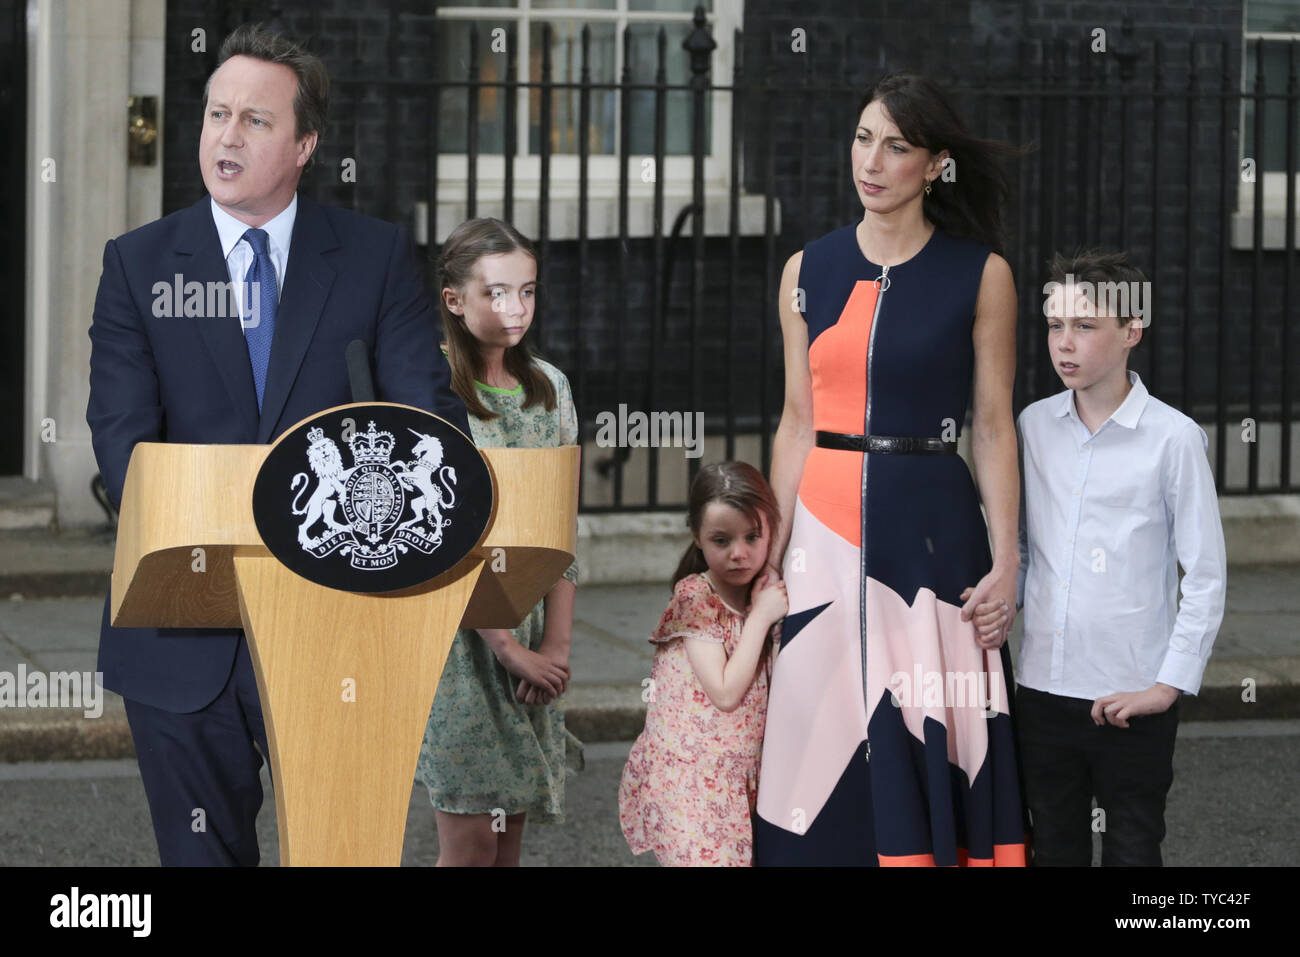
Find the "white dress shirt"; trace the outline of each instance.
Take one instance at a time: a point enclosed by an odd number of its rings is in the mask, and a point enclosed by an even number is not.
[[[1020,600],[1024,608],[1024,632],[1017,680],[1028,688],[1083,699],[1144,690],[1159,682],[1196,694],[1223,616],[1226,580],[1226,554],[1216,491],[1206,454],[1208,436],[1192,419],[1150,395],[1136,373],[1128,371],[1132,390],[1094,435],[1079,418],[1071,389],[1029,405],[1018,418],[1024,479],[1020,532]],[[1183,565],[1182,602],[1177,602],[1177,563]]]
[[[245,315],[243,300],[245,279],[254,259],[254,252],[251,246],[243,237],[250,227],[228,213],[212,200],[212,212],[240,316]],[[297,197],[295,193],[289,205],[280,213],[261,227],[268,235],[268,251],[276,273],[278,294],[282,291],[296,213]]]

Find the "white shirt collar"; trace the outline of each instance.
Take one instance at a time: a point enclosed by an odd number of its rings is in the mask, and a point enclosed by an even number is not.
[[[1127,373],[1131,387],[1129,392],[1121,404],[1112,414],[1107,421],[1113,420],[1119,425],[1131,430],[1136,428],[1149,397],[1149,393],[1136,372],[1129,369]],[[1057,417],[1069,416],[1077,421],[1081,422],[1077,412],[1074,390],[1070,389],[1061,393],[1055,411]]]
[[[278,252],[287,259],[296,215],[297,197],[296,192],[287,207],[261,227],[268,233],[270,246],[273,252]],[[242,222],[223,209],[212,198],[211,203],[213,217],[221,242],[223,258],[228,258],[233,250],[250,226]]]

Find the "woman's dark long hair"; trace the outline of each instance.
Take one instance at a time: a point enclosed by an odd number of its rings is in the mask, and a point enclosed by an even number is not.
[[[976,240],[1001,255],[1007,244],[1002,215],[1009,191],[1006,175],[998,162],[1000,158],[1025,155],[1026,150],[1008,143],[973,136],[950,104],[950,98],[935,82],[914,73],[892,73],[877,80],[862,98],[854,118],[855,125],[867,105],[879,100],[907,142],[935,153],[946,149],[954,162],[955,181],[945,181],[942,175],[933,181],[931,194],[923,197],[924,216],[952,236]]]
[[[780,527],[779,510],[774,493],[760,472],[750,464],[738,461],[727,461],[708,465],[701,468],[692,482],[688,497],[688,525],[693,535],[698,535],[705,510],[712,502],[720,502],[736,509],[757,525],[761,516],[766,519],[770,537]],[[692,541],[682,556],[672,581],[672,586],[690,575],[706,571],[708,566],[701,549]]]
[[[474,382],[483,374],[483,360],[477,341],[467,327],[463,318],[449,311],[440,290],[449,287],[461,294],[474,278],[476,264],[481,257],[520,251],[539,261],[533,245],[509,224],[494,218],[478,218],[465,221],[455,228],[444,242],[438,262],[438,300],[448,352],[452,390],[463,400],[470,415],[488,421],[497,417],[481,400]],[[524,409],[542,402],[547,411],[553,411],[558,403],[555,390],[550,380],[535,361],[526,335],[521,341],[505,350],[503,361],[505,370],[522,384],[525,398]]]

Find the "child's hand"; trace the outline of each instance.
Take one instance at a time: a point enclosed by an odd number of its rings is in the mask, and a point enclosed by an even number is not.
[[[516,699],[522,703],[547,705],[556,700],[557,695],[553,694],[542,688],[522,678],[516,691]],[[538,649],[538,654],[567,670],[558,694],[563,695],[567,689],[568,678],[568,657],[567,648],[561,651],[556,651],[554,645],[548,646],[544,640]]]
[[[569,668],[545,656],[523,647],[514,639],[503,643],[495,652],[498,660],[511,676],[525,680],[530,684],[555,696],[561,695],[569,677]]]
[[[765,566],[751,582],[749,588],[749,599],[748,610],[752,611],[759,593],[767,586],[773,584],[784,584],[784,580],[779,572],[769,564]]]
[[[544,639],[537,649],[537,653],[563,668],[566,675],[561,694],[566,687],[570,670],[569,665],[569,646],[567,642],[562,646],[557,643],[549,643]]]
[[[976,605],[972,620],[977,628],[977,642],[984,648],[998,648],[1007,639],[1015,613],[1000,599],[990,599]],[[973,589],[967,588],[960,597],[966,600]]]
[[[556,696],[552,695],[540,688],[531,684],[526,679],[521,679],[515,694],[517,700],[522,703],[530,705],[548,705],[556,700]]]
[[[1107,723],[1118,727],[1129,728],[1128,718],[1163,713],[1174,703],[1180,693],[1179,689],[1159,682],[1150,688],[1140,692],[1121,693],[1105,696],[1095,700],[1090,713],[1095,724],[1101,726]]]
[[[788,599],[785,582],[772,576],[769,572],[765,572],[756,583],[751,613],[761,616],[761,620],[765,620],[770,624],[774,624],[786,615],[788,608]]]

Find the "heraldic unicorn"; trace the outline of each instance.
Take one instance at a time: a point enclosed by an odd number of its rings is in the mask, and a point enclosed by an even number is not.
[[[304,505],[299,504],[312,483],[306,471],[293,476],[290,490],[296,493],[291,507],[293,515],[301,517],[297,538],[302,549],[319,559],[336,551],[349,556],[353,568],[374,570],[392,567],[411,547],[428,556],[439,546],[452,520],[443,514],[455,507],[456,470],[443,462],[443,444],[438,438],[407,428],[416,438],[409,462],[390,462],[397,443],[392,433],[378,430],[371,420],[366,432],[355,432],[348,441],[354,465],[345,469],[338,445],[317,426],[308,432],[307,464],[318,481]]]

